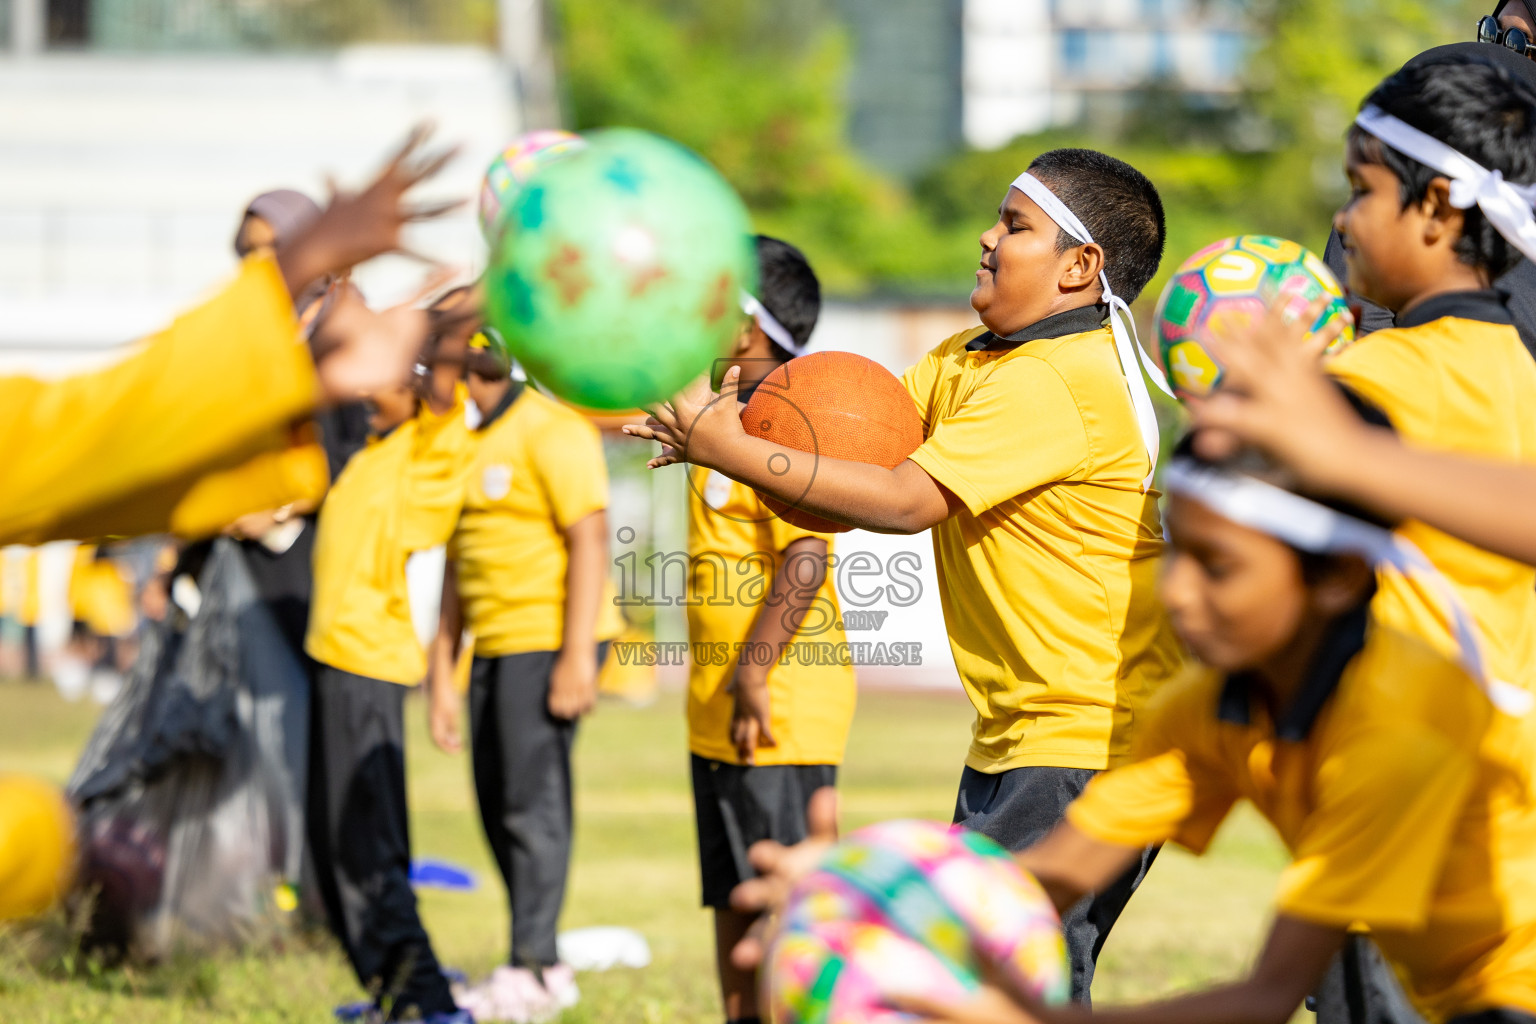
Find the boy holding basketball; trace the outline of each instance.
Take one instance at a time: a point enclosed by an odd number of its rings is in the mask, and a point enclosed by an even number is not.
[[[737,653],[731,658],[694,657],[690,666],[687,716],[704,905],[713,909],[717,963],[727,1024],[757,1024],[756,974],[733,965],[729,954],[757,917],[731,909],[730,891],[753,874],[746,852],[762,839],[794,844],[805,838],[807,804],[816,789],[834,785],[852,720],[856,691],[853,665],[821,662],[814,658],[760,658]],[[788,646],[846,643],[833,576],[827,571],[832,537],[792,525],[774,515],[751,488],[700,466],[689,476],[689,593],[686,601],[691,651],[782,651]],[[751,301],[755,314],[738,339],[728,366],[740,369],[739,397],[755,389],[767,374],[802,353],[820,313],[820,283],[800,250],[778,239],[758,235],[759,295]],[[762,581],[755,591],[743,584],[750,576]]]
[[[1111,310],[1134,298],[1156,272],[1164,244],[1163,207],[1150,181],[1122,161],[1089,150],[1057,150],[1041,155],[1006,193],[997,223],[981,237],[982,258],[971,300],[984,324],[937,346],[902,379],[923,421],[926,441],[896,469],[807,455],[745,434],[733,405],[696,386],[630,433],[660,440],[671,449],[653,464],[686,459],[820,516],[871,530],[911,534],[931,528],[941,592],[956,668],[978,714],[957,800],[956,821],[1018,850],[1044,837],[1093,775],[1128,756],[1135,717],[1146,695],[1178,669],[1182,656],[1154,595],[1162,534],[1151,480],[1157,444],[1156,422],[1131,342],[1104,324]],[[1086,1000],[1097,953],[1150,857],[1097,895],[1080,901],[1065,917],[1076,999]],[[734,370],[721,388],[725,398],[738,386]]]

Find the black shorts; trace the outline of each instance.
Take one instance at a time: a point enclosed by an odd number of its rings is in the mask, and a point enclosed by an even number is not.
[[[1460,1016],[1451,1020],[1448,1024],[1536,1024],[1536,1017],[1523,1011],[1512,1009],[1500,1008],[1482,1011],[1475,1014]]]
[[[746,853],[755,842],[770,839],[789,845],[805,839],[807,828],[807,808],[811,795],[819,788],[835,785],[837,770],[835,765],[791,765],[741,766],[691,755],[691,763],[704,907],[728,909],[730,892],[738,883],[754,875]]]

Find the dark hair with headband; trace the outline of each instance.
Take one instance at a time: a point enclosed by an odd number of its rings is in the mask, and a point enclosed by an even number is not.
[[[1105,272],[1114,293],[1128,303],[1133,302],[1156,273],[1164,251],[1166,231],[1162,201],[1150,180],[1129,164],[1100,152],[1085,149],[1056,149],[1035,157],[1028,170],[1043,181],[1078,219],[1104,251]],[[1057,249],[1059,254],[1084,243],[1061,229]]]
[[[1536,183],[1536,91],[1488,59],[1467,57],[1411,63],[1382,82],[1361,106],[1373,106],[1436,139],[1490,171],[1500,171],[1507,181],[1517,184]],[[1399,179],[1403,209],[1423,200],[1432,181],[1445,175],[1403,154],[1357,126],[1350,129],[1347,154],[1354,163],[1382,165]],[[1492,278],[1499,278],[1519,263],[1522,254],[1500,234],[1476,206],[1464,210],[1464,229],[1454,251],[1463,263],[1486,269]]]
[[[821,297],[819,281],[803,253],[796,247],[782,240],[764,235],[757,235],[755,240],[759,269],[758,301],[790,334],[799,347],[806,344],[819,318]],[[770,340],[774,357],[782,363],[793,359],[793,354]]]
[[[1244,448],[1230,458],[1217,462],[1203,458],[1195,450],[1193,444],[1196,432],[1189,432],[1181,439],[1175,449],[1174,458],[1191,460],[1200,465],[1248,476],[1291,492],[1342,514],[1388,530],[1394,529],[1400,524],[1366,508],[1327,496],[1311,493],[1297,485],[1293,475],[1254,449]],[[1361,419],[1372,426],[1393,430],[1393,425],[1384,411],[1349,388],[1336,383],[1337,388]],[[1311,581],[1337,556],[1319,554],[1292,547],[1302,562],[1304,577]]]

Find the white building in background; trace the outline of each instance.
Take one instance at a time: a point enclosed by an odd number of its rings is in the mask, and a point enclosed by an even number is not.
[[[963,135],[968,145],[985,149],[1001,147],[1017,136],[1078,122],[1100,109],[1115,109],[1125,95],[1157,83],[1187,94],[1219,96],[1237,91],[1250,40],[1240,0],[965,0],[962,30],[962,83]]]
[[[282,5],[208,0],[112,0],[89,5],[73,0],[0,0],[0,38],[0,248],[0,370],[62,371],[105,358],[118,346],[157,327],[235,268],[231,243],[244,203],[260,191],[291,186],[323,199],[327,175],[345,186],[362,184],[417,122],[434,121],[438,140],[462,145],[461,157],[424,191],[424,197],[473,198],[486,163],[529,118],[517,87],[543,45],[528,46],[522,28],[537,23],[538,6],[528,0],[504,0],[500,45],[351,45],[328,49],[251,51],[208,30],[209,24],[241,12]],[[454,216],[416,230],[409,243],[436,258],[471,269],[485,258],[471,204]],[[402,296],[421,275],[420,264],[386,258],[367,268],[359,283],[379,302]]]

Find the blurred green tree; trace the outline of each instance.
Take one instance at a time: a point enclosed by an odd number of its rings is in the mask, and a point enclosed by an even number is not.
[[[1225,101],[1196,103],[1167,84],[1150,85],[1112,125],[1081,125],[1021,138],[997,151],[956,153],[908,189],[881,176],[859,160],[847,141],[848,42],[831,0],[559,0],[560,52],[570,118],[577,129],[626,124],[668,135],[703,154],[740,190],[762,230],[788,238],[806,249],[833,293],[906,292],[962,297],[969,289],[978,233],[988,226],[1005,187],[1037,152],[1060,145],[1090,145],[1126,159],[1149,174],[1162,191],[1170,227],[1166,273],[1192,251],[1227,233],[1278,233],[1320,249],[1327,236],[1332,212],[1343,197],[1342,136],[1357,105],[1375,83],[1424,47],[1470,37],[1475,17],[1492,9],[1492,0],[1245,0],[1256,40],[1241,92]],[[1148,304],[1161,288],[1161,277],[1147,290]]]
[[[944,250],[951,240],[936,233],[924,212],[913,205],[906,192],[865,165],[850,148],[846,132],[847,40],[828,0],[561,0],[559,50],[571,121],[577,129],[614,125],[635,126],[673,138],[703,155],[738,189],[754,213],[760,230],[782,236],[805,249],[831,291],[854,295],[878,288],[928,290],[946,277]]]

